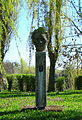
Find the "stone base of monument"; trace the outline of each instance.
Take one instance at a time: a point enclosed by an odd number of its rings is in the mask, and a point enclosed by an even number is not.
[[[37,110],[37,107],[33,106],[24,106],[21,110],[21,112],[27,110]]]
[[[21,110],[21,112],[27,110],[40,110],[46,112],[50,111],[59,112],[63,111],[63,107],[62,106],[54,105],[50,105],[52,106],[48,106],[42,109],[40,109],[35,106],[24,106]]]
[[[52,105],[50,106],[44,107],[46,108],[42,111],[47,111],[45,112],[52,111],[59,112],[63,111],[63,107],[61,106],[56,105]]]

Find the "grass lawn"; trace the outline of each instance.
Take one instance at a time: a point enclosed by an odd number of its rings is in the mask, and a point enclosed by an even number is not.
[[[21,110],[24,106],[31,105],[35,106],[35,93],[25,92],[13,92],[15,91],[10,92],[6,92],[2,91],[0,94],[0,120],[82,120],[82,90],[78,90],[74,91],[66,91],[57,93],[55,92],[47,93],[47,106],[54,105],[62,106],[63,107],[63,111],[59,112],[50,111],[46,112],[47,111],[33,110],[26,110],[21,112]]]

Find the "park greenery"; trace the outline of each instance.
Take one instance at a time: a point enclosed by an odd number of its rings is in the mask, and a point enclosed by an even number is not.
[[[55,90],[54,86],[55,82],[55,71],[57,62],[59,58],[65,57],[65,58],[63,58],[62,66],[65,63],[65,67],[67,67],[66,65],[69,63],[73,64],[69,61],[75,61],[76,59],[76,66],[72,69],[77,69],[77,76],[80,69],[79,67],[81,66],[79,64],[81,60],[80,54],[81,56],[81,45],[80,43],[78,47],[76,43],[75,45],[76,40],[75,37],[76,36],[80,37],[82,33],[81,28],[81,20],[82,16],[81,9],[81,4],[80,0],[78,0],[78,3],[73,1],[69,2],[71,1],[69,0],[66,2],[66,0],[52,0],[48,1],[44,0],[38,1],[40,0],[27,0],[27,10],[29,11],[28,18],[30,14],[32,19],[31,24],[31,28],[30,30],[31,32],[29,36],[31,36],[31,33],[38,27],[44,27],[46,30],[48,35],[48,39],[47,48],[50,61],[49,76],[49,84],[48,89],[49,91],[53,91]],[[1,37],[0,44],[0,73],[1,75],[4,74],[3,63],[4,57],[9,48],[10,42],[12,40],[12,36],[18,35],[17,33],[17,29],[16,29],[18,13],[21,12],[18,10],[22,9],[23,3],[23,1],[21,4],[20,0],[9,0],[5,1],[1,0],[0,3],[0,26],[0,39]],[[71,13],[69,17],[69,10],[68,10],[71,5],[73,9],[72,13],[73,11],[75,15],[73,17]],[[71,41],[69,39],[69,38],[65,31],[66,31],[66,28],[69,32],[67,33],[70,35]],[[23,65],[21,68],[21,73],[24,72],[23,67],[22,69]],[[72,33],[74,34],[70,34],[70,31],[69,29],[72,29]],[[22,61],[23,62],[21,58],[20,59],[22,65]],[[72,42],[69,44],[69,42],[64,41],[68,41]],[[65,59],[67,60],[65,62],[64,59]],[[73,20],[75,19],[76,21]],[[70,55],[69,53],[70,51]],[[60,65],[59,63],[58,65]],[[30,42],[30,39],[29,40]],[[60,63],[60,60],[59,61]]]
[[[81,45],[79,46],[75,45],[76,38],[75,37],[75,36],[79,36],[80,37],[82,33],[81,28],[78,26],[82,24],[81,23],[80,19],[82,18],[81,13],[81,4],[79,0],[77,1],[79,2],[78,9],[79,7],[78,11],[77,8],[73,1],[67,0],[69,1],[63,0],[52,0],[48,1],[44,0],[40,1],[36,0],[35,1],[31,0],[29,4],[29,0],[28,3],[29,13],[31,8],[32,22],[32,27],[31,32],[32,32],[34,28],[36,28],[34,20],[35,21],[36,19],[37,27],[41,27],[41,26],[45,27],[48,33],[48,43],[47,47],[48,51],[48,55],[50,60],[49,80],[49,87],[48,85],[49,91],[54,91],[55,77],[55,73],[56,65],[59,55],[62,53],[63,56],[69,59],[66,61],[63,61],[67,63],[68,60],[70,61],[76,59],[77,59],[77,64],[78,64],[78,62],[79,57],[81,61],[81,58],[79,56],[79,49],[81,49]],[[70,11],[70,14],[69,11],[70,5],[72,9],[73,7],[73,12],[77,15],[72,15]],[[68,52],[69,50],[71,54],[69,56],[69,52]],[[70,29],[72,29],[71,33],[70,31],[69,28]],[[69,31],[67,34],[66,31]],[[64,41],[64,45],[62,44]],[[68,38],[70,39],[65,39]],[[71,37],[71,42],[70,40]],[[65,44],[68,43],[67,45]],[[77,68],[78,70],[78,65]],[[76,22],[75,20],[76,18]],[[62,47],[63,45],[63,49]],[[74,50],[74,54],[73,52]],[[73,31],[73,34],[72,32]]]
[[[7,85],[8,91],[14,90],[27,91],[35,91],[35,87],[36,83],[35,75],[31,74],[10,74],[6,76],[7,78]],[[56,78],[55,89],[55,91],[61,91],[59,92],[66,90],[72,89],[75,90],[76,89],[77,90],[81,90],[82,88],[82,75],[81,75],[77,77],[75,77],[74,81],[68,81],[65,76],[62,77],[60,76]],[[47,90],[48,92],[48,88],[47,86]]]
[[[63,110],[64,111],[58,112],[53,111],[49,111],[45,112],[47,111],[33,110],[24,110],[23,112],[22,108],[25,106],[35,106],[35,93],[33,92],[24,92],[14,91],[10,92],[4,91],[1,93],[0,94],[0,120],[38,120],[36,119],[41,120],[43,119],[48,120],[81,120],[82,118],[82,90],[78,90],[74,91],[70,90],[72,91],[57,92],[52,92],[47,94],[47,106],[53,106],[51,105],[61,106]]]
[[[10,62],[8,61],[4,63],[4,68],[6,72],[6,79],[5,77],[6,83],[4,84],[7,90],[8,89],[9,89],[8,85],[9,86],[10,86],[11,91],[12,90],[19,90],[20,82],[24,87],[24,91],[30,91],[32,89],[34,91],[35,89],[34,90],[35,86],[35,68],[32,66],[28,66],[26,62],[22,59],[22,63],[21,61],[22,64],[21,64],[14,62]],[[76,77],[77,79],[79,75],[80,76],[82,76],[82,72],[81,69],[78,69],[78,76],[77,74],[77,69],[74,68],[73,64],[71,65],[66,66],[66,68],[62,70],[56,70],[55,73],[55,83],[56,81],[54,88],[55,86],[55,91],[61,91],[65,90],[72,89],[72,90],[77,89],[75,86]],[[46,74],[47,72],[46,76],[47,86],[47,90],[48,92],[49,78],[49,67],[46,68]],[[81,85],[81,81],[82,77],[78,82],[76,82],[78,86],[79,83],[79,87]],[[10,81],[10,84],[12,85],[9,85],[9,81]],[[19,80],[19,84],[18,82]],[[32,86],[32,88],[30,87]],[[59,85],[59,89],[58,87]],[[34,77],[31,77],[32,76]]]
[[[8,50],[10,41],[11,39],[10,38],[12,37],[12,33],[15,32],[16,32],[16,26],[15,28],[17,17],[18,9],[17,5],[18,7],[18,0],[14,0],[16,1],[12,0],[13,1],[10,0],[5,1],[1,0],[0,1],[0,37],[1,41],[0,39],[0,44],[1,54],[0,52],[2,60],[3,61],[5,55]]]
[[[9,48],[10,43],[12,36],[13,34],[14,36],[14,32],[16,35],[16,26],[15,28],[16,24],[17,17],[18,11],[18,7],[19,1],[17,0],[11,0],[3,1],[5,0],[0,0],[0,74],[4,73],[3,72],[3,60],[5,55]]]
[[[81,24],[82,18],[82,4],[80,0],[75,1],[73,0],[23,0],[22,2],[19,0],[0,0],[0,119],[3,120],[38,120],[36,119],[43,120],[41,119],[50,120],[81,120],[82,118],[82,51],[81,53],[82,48],[82,44],[78,43],[78,39],[81,39],[82,31],[81,29],[82,23]],[[36,79],[35,70],[34,66],[29,65],[26,61],[22,59],[20,54],[20,50],[18,50],[18,51],[20,58],[20,63],[8,61],[4,62],[4,59],[5,55],[9,49],[10,43],[12,39],[12,37],[18,37],[17,27],[18,13],[19,15],[21,9],[23,9],[23,2],[27,5],[28,17],[30,16],[31,25],[30,28],[30,33],[28,39],[30,48],[29,52],[35,49],[32,42],[33,40],[31,39],[34,32],[38,29],[43,35],[45,29],[47,37],[47,42],[46,47],[50,62],[50,66],[47,66],[46,70],[47,74],[46,76],[47,82],[47,106],[52,106],[54,105],[62,107],[62,111],[59,112],[55,111],[49,111],[49,112],[37,110],[27,110],[21,111],[21,109],[25,106],[35,106],[35,89]],[[57,67],[61,68],[63,69],[57,69]],[[30,52],[30,56],[31,58],[31,54]]]

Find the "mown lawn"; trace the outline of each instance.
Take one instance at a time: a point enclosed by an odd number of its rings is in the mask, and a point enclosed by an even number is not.
[[[63,107],[63,111],[59,112],[50,111],[46,112],[47,111],[33,110],[26,110],[21,112],[21,109],[25,106],[31,105],[35,106],[35,93],[27,92],[29,93],[25,92],[13,92],[15,91],[9,92],[3,92],[3,90],[0,94],[0,120],[82,120],[82,90],[77,90],[75,91],[67,91],[56,93],[55,92],[47,93],[47,106],[52,105],[56,105],[61,106]]]

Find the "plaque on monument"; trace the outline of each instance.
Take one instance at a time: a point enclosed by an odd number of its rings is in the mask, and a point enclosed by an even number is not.
[[[39,72],[43,72],[43,65],[40,65],[39,68]]]

